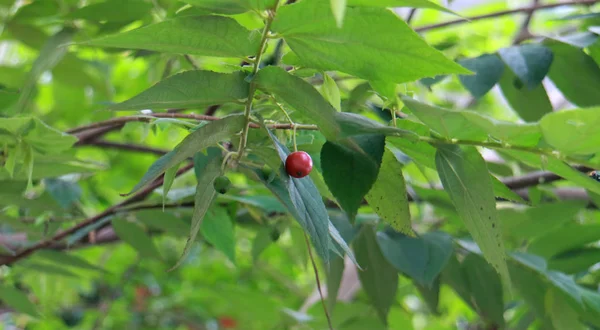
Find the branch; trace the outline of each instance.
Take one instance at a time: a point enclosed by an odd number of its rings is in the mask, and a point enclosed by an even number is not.
[[[449,26],[462,24],[474,21],[486,19],[521,13],[529,13],[540,10],[550,9],[562,6],[592,5],[600,2],[600,0],[573,0],[553,4],[539,5],[495,12],[474,17],[454,20],[420,27],[415,29],[415,31],[420,32],[441,28]]]
[[[529,29],[530,24],[535,11],[529,11],[526,17],[514,39],[513,43],[514,45],[518,44],[527,39],[531,37],[532,35]],[[532,7],[540,6],[539,5],[540,0],[533,0],[532,5]]]

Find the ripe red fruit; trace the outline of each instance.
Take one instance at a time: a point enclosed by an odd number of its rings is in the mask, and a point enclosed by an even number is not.
[[[219,320],[220,326],[225,329],[232,329],[237,327],[237,321],[231,317],[227,316],[223,316],[219,318]]]
[[[308,153],[302,151],[298,151],[289,154],[286,160],[285,164],[286,172],[291,176],[297,178],[301,178],[307,176],[311,172],[313,165],[312,159]]]

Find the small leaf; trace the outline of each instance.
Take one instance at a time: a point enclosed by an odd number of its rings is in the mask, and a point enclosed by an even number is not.
[[[553,112],[543,117],[540,121],[540,126],[546,142],[559,151],[568,154],[578,154],[580,155],[593,154],[600,151],[600,147],[597,142],[600,140],[600,131],[598,128],[600,124],[600,108],[589,108],[587,109],[578,109],[566,111]]]
[[[149,258],[156,258],[161,259],[160,254],[149,235],[138,225],[130,221],[119,219],[113,219],[112,224],[113,228],[118,237],[136,250],[141,256]]]
[[[384,8],[368,7],[347,7],[343,26],[338,28],[329,3],[325,1],[301,1],[294,4],[281,7],[272,26],[273,30],[282,36],[290,47],[307,66],[322,70],[336,70],[375,82],[401,83],[442,74],[467,73],[471,72],[445,57],[442,53],[431,47],[401,19],[394,13]]]
[[[352,220],[355,217],[358,209],[364,197],[369,191],[375,182],[377,178],[385,147],[385,136],[381,135],[362,135],[351,138],[348,142],[348,144],[356,147],[353,149],[329,141],[322,147],[321,154],[321,164],[323,171],[323,176],[327,185],[342,207]]]
[[[575,223],[564,223],[545,234],[531,241],[528,246],[527,252],[547,258],[575,249],[600,240],[600,224],[589,224],[583,225]],[[568,220],[572,220],[571,216]]]
[[[28,298],[26,294],[19,290],[13,287],[2,285],[0,288],[0,299],[8,306],[12,308],[21,313],[27,314],[34,317],[38,317],[39,315],[37,308]]]
[[[330,0],[331,5],[331,9],[336,22],[338,28],[341,28],[343,25],[343,21],[346,8],[346,0]]]
[[[353,244],[357,259],[363,270],[358,272],[361,284],[367,295],[376,309],[379,316],[384,323],[387,324],[387,318],[392,304],[394,303],[398,285],[398,272],[386,259],[382,253],[376,239],[374,229],[370,226],[364,226],[358,237],[355,240]]]
[[[243,57],[255,55],[259,47],[259,36],[247,30],[231,18],[220,16],[187,16],[172,19],[113,35],[103,37],[80,43],[82,45],[105,47],[133,49],[140,49],[168,53],[223,57]]]
[[[187,240],[185,247],[179,260],[169,271],[171,271],[177,268],[184,262],[194,243],[197,235],[201,228],[203,220],[216,195],[216,192],[213,185],[214,180],[222,174],[221,163],[222,165],[222,157],[215,155],[210,159],[200,177],[198,177],[198,182],[196,188],[196,193],[194,199],[194,210],[192,215],[190,235]]]
[[[322,92],[323,96],[337,111],[341,111],[341,104],[340,93],[339,89],[335,80],[331,78],[327,73],[323,73],[323,79]],[[331,1],[337,1],[333,0]]]
[[[201,225],[201,231],[204,238],[216,248],[221,251],[234,263],[236,262],[235,255],[235,240],[233,224],[226,210],[220,207],[216,207],[208,210]]]
[[[140,181],[127,195],[134,193],[158,177],[166,170],[194,155],[195,153],[230,137],[236,133],[242,130],[244,123],[244,117],[240,115],[232,115],[210,123],[206,124],[187,136],[177,147],[157,160],[148,170],[144,175]]]
[[[510,282],[506,261],[504,246],[501,236],[500,224],[497,218],[493,188],[485,162],[477,150],[473,147],[462,149],[456,146],[441,146],[436,153],[436,165],[443,185],[453,202],[459,215],[462,219],[473,238],[483,252],[484,256],[500,275],[508,286]]]
[[[148,210],[139,210],[134,213],[137,221],[153,229],[163,231],[167,234],[170,234],[177,237],[189,237],[189,226],[182,220],[182,216],[177,216],[177,211],[173,212],[168,211],[164,212],[157,212],[154,210],[150,209]]]
[[[411,220],[405,181],[402,172],[402,166],[390,150],[386,149],[384,153],[380,170],[376,180],[371,189],[366,196],[366,200],[376,213],[389,225],[396,231],[409,235],[414,235],[411,225]]]
[[[527,88],[523,83],[511,70],[505,69],[499,85],[502,93],[504,97],[512,109],[526,122],[534,122],[539,120],[545,114],[552,112],[553,108],[545,88],[542,83],[531,89]]]
[[[501,49],[497,52],[501,58],[522,82],[526,85],[528,89],[532,89],[540,84],[548,72],[553,60],[553,54],[551,50],[543,45],[535,44],[524,44]]]
[[[229,73],[221,73],[199,70],[188,71],[171,76],[159,82],[155,85],[126,101],[110,106],[108,110],[133,110],[179,108],[193,108],[233,102],[239,102],[246,99],[248,95],[249,84],[243,80],[245,76],[242,72]]]
[[[459,64],[475,73],[475,75],[460,75],[459,78],[461,82],[475,98],[480,98],[492,89],[499,81],[502,76],[505,65],[496,54],[485,54],[475,58],[467,59],[458,61]]]

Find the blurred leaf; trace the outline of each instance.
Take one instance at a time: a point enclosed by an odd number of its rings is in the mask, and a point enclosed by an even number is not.
[[[236,260],[235,245],[235,238],[233,225],[231,220],[225,209],[216,207],[208,210],[200,227],[203,237],[216,248],[221,251],[235,264]]]
[[[597,129],[600,124],[600,108],[589,108],[555,112],[549,114],[543,117],[540,121],[540,126],[546,142],[557,150],[567,154],[576,154],[585,155],[600,152],[600,147],[597,142],[600,137],[600,130]]]
[[[531,242],[527,247],[528,252],[545,257],[551,257],[566,251],[577,248],[596,241],[600,240],[600,225],[594,224],[589,224],[583,225],[575,223],[566,223],[551,230],[544,235],[539,237]]]
[[[252,9],[261,10],[274,7],[276,0],[182,0],[185,2],[195,7],[208,12],[229,15],[243,13]]]
[[[158,177],[166,170],[193,156],[197,152],[228,138],[242,130],[244,123],[244,117],[240,115],[232,115],[219,120],[208,123],[190,134],[171,151],[153,163],[138,183],[127,195],[134,193]]]
[[[138,49],[169,53],[222,57],[243,57],[256,55],[259,44],[259,35],[253,34],[241,26],[233,19],[221,16],[196,16],[175,18],[136,29],[79,43],[83,45],[115,48]]]
[[[356,148],[351,148],[327,141],[322,148],[321,153],[321,165],[323,169],[323,176],[330,190],[352,221],[353,220],[364,197],[369,191],[375,182],[377,178],[385,147],[385,136],[379,135],[361,135],[351,139],[348,143]]]
[[[271,244],[273,242],[272,237],[272,233],[274,229],[267,227],[262,226],[258,231],[252,242],[252,246],[251,250],[252,260],[256,262],[264,250],[268,248]]]
[[[119,219],[114,219],[112,222],[113,229],[119,238],[132,247],[143,257],[160,259],[161,257],[159,252],[148,234],[138,225],[130,221]]]
[[[600,248],[588,247],[590,248],[581,248],[567,251],[567,252],[557,255],[548,261],[549,268],[554,269],[569,274],[574,274],[587,271],[591,267],[600,262]]]
[[[141,19],[149,15],[152,8],[152,4],[144,1],[136,0],[129,0],[124,2],[120,0],[108,0],[102,2],[89,4],[89,5],[76,9],[65,16],[66,19],[82,19],[97,23],[104,22],[118,22],[129,23],[133,21]]]
[[[462,149],[456,146],[440,146],[436,154],[436,165],[444,188],[452,200],[460,217],[483,253],[488,262],[493,266],[508,286],[510,281],[506,263],[506,258],[501,233],[500,225],[497,219],[493,188],[485,162],[477,150],[471,147]]]
[[[436,277],[433,284],[430,286],[424,286],[415,281],[414,284],[416,288],[419,292],[426,303],[431,313],[438,316],[438,308],[440,296],[440,278]]]
[[[78,183],[72,182],[67,181],[59,179],[46,179],[44,182],[47,190],[52,197],[64,208],[68,208],[69,207],[80,199],[81,195],[81,188]]]
[[[448,59],[441,53],[428,45],[402,20],[395,14],[383,8],[363,7],[350,7],[346,9],[343,26],[338,28],[329,4],[325,1],[303,1],[280,8],[272,27],[274,31],[281,35],[304,64],[322,70],[337,70],[375,82],[401,83],[441,74],[468,73],[470,72]],[[343,39],[343,43],[336,41]]]
[[[35,256],[39,257],[45,260],[47,260],[62,266],[70,266],[78,268],[97,271],[105,273],[107,271],[102,268],[96,265],[91,264],[86,260],[82,258],[69,253],[66,253],[54,250],[46,250],[48,249],[36,252]]]
[[[504,97],[512,109],[526,122],[534,122],[540,119],[544,114],[552,112],[553,109],[543,84],[539,84],[532,89],[527,88],[511,70],[505,69],[502,77],[500,81],[500,88]]]
[[[249,87],[248,83],[244,81],[245,75],[241,72],[237,72],[230,74],[207,71],[197,70],[195,71],[188,71],[171,76],[159,82],[155,85],[126,101],[110,106],[108,110],[135,110],[154,109],[181,108],[194,108],[226,103],[233,102],[240,102],[248,97],[248,91]]]
[[[321,91],[322,91],[323,96],[337,111],[341,111],[340,91],[335,80],[331,78],[327,73],[323,73],[323,82]],[[336,1],[338,0],[331,0]]]
[[[403,233],[407,235],[414,235],[411,225],[411,220],[405,181],[402,172],[402,166],[398,161],[394,155],[389,149],[385,149],[379,173],[375,182],[366,196],[366,200],[376,213],[389,225],[395,230]]]
[[[176,215],[177,211],[173,212],[169,211],[164,211],[160,212],[156,210],[149,209],[147,210],[139,210],[134,213],[138,222],[142,223],[153,229],[165,231],[166,234],[171,234],[178,237],[189,237],[189,226],[181,218]]]
[[[475,98],[480,98],[488,92],[499,82],[504,70],[504,64],[496,54],[485,54],[478,57],[458,61],[459,64],[475,73],[475,75],[460,75],[459,78],[461,82]]]
[[[550,290],[546,295],[546,303],[549,315],[555,328],[558,329],[571,329],[575,330],[580,329],[584,329],[583,325],[579,321],[579,317],[577,312],[567,303],[559,296],[555,292],[555,290]]]
[[[26,294],[16,288],[5,285],[1,285],[0,288],[0,298],[5,304],[19,312],[27,314],[34,317],[38,317],[39,315],[36,307],[28,298]]]
[[[382,253],[376,239],[374,229],[370,226],[364,226],[359,235],[355,240],[353,244],[357,260],[363,269],[358,272],[361,284],[367,295],[373,304],[381,320],[387,325],[387,316],[393,303],[394,303],[398,285],[398,272],[386,259]]]
[[[327,293],[327,307],[330,313],[333,314],[333,311],[336,305],[337,300],[345,267],[344,258],[332,256],[330,260],[329,266],[327,269],[327,277],[326,281]]]
[[[501,49],[497,52],[501,58],[514,73],[525,85],[529,89],[533,89],[542,82],[549,70],[553,60],[553,52],[548,48],[542,45],[536,44],[524,44]]]

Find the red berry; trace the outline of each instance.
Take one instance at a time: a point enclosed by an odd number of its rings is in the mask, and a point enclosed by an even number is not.
[[[308,153],[302,151],[298,151],[289,154],[286,160],[285,164],[286,172],[291,176],[297,178],[301,178],[307,176],[311,172],[313,165],[312,159]]]
[[[219,322],[222,328],[227,329],[232,329],[236,327],[237,327],[237,321],[231,317],[227,316],[223,316],[219,318]]]

